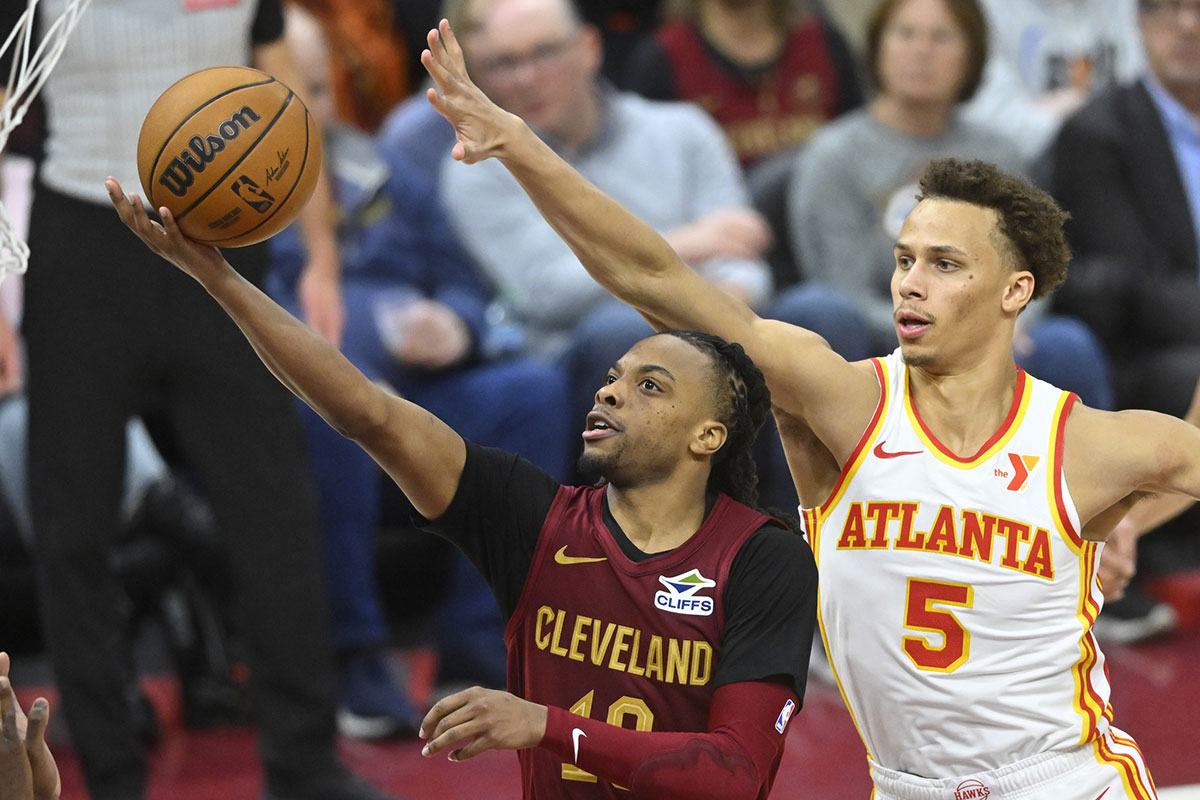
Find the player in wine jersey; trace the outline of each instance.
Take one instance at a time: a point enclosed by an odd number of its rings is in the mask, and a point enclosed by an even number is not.
[[[393,478],[431,529],[454,541],[483,572],[508,618],[509,692],[472,688],[439,701],[421,724],[427,756],[444,750],[456,761],[489,749],[519,749],[524,797],[611,800],[618,798],[766,798],[779,765],[788,723],[801,702],[815,621],[816,575],[812,554],[801,535],[753,507],[757,494],[752,446],[771,406],[764,379],[742,348],[706,334],[676,331],[640,341],[608,371],[587,419],[581,468],[604,479],[602,487],[566,487],[516,455],[472,445],[427,411],[374,385],[335,349],[234,272],[218,251],[186,240],[165,208],[159,226],[109,178],[109,193],[121,217],[154,251],[177,264],[219,301],[277,377],[337,429],[363,446]]]
[[[498,109],[471,83],[452,33],[445,22],[430,34],[423,61],[438,85],[428,100],[456,126],[454,156],[469,163],[493,156],[502,161],[596,279],[659,327],[695,327],[741,343],[761,367],[772,390],[774,410],[822,572],[819,606],[827,648],[869,756],[877,799],[938,800],[1063,797],[1081,800],[1155,797],[1152,781],[1135,743],[1113,726],[1103,659],[1090,629],[1102,602],[1096,575],[1100,539],[1148,492],[1200,497],[1200,430],[1178,419],[1146,411],[1101,412],[1021,372],[1011,355],[1015,324],[1025,305],[1063,281],[1069,256],[1061,231],[1065,214],[1041,191],[982,162],[934,161],[923,178],[920,202],[906,220],[896,245],[892,288],[900,350],[886,358],[847,364],[812,332],[761,317],[695,275],[657,234],[563,163],[521,120]]]

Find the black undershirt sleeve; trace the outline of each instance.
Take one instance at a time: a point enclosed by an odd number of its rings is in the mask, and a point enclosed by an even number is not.
[[[491,587],[505,621],[511,616],[521,595],[541,529],[560,486],[555,479],[528,461],[508,452],[467,442],[466,460],[455,496],[447,510],[438,519],[430,521],[414,515],[415,526],[445,538],[461,550],[480,572]]]
[[[797,533],[771,525],[759,530],[745,542],[733,562],[723,598],[725,621],[720,657],[713,683],[714,688],[735,682],[764,680],[773,676],[783,676],[791,681],[798,699],[803,700],[816,619],[817,572],[812,553],[806,541]]]
[[[274,42],[283,37],[285,24],[281,0],[258,0],[256,14],[251,29],[251,41],[254,46]]]

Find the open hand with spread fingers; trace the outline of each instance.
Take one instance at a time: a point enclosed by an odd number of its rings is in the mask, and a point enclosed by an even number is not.
[[[422,722],[419,734],[427,743],[421,753],[429,757],[449,747],[448,758],[453,761],[463,761],[489,750],[515,750],[536,747],[544,739],[548,713],[545,706],[530,702],[504,691],[474,687],[443,698],[432,707]]]
[[[126,195],[115,178],[110,177],[104,182],[111,201],[123,223],[133,231],[152,251],[173,263],[185,272],[200,281],[221,271],[232,270],[217,248],[195,242],[182,233],[169,210],[164,207],[159,209],[161,223],[150,218],[138,194]]]
[[[428,49],[422,52],[421,61],[438,88],[427,89],[427,97],[432,106],[453,125],[458,140],[452,151],[453,158],[470,164],[498,155],[505,142],[509,140],[511,131],[524,125],[523,121],[502,109],[487,97],[468,75],[462,49],[447,20],[442,20],[438,28],[430,30],[427,37]]]

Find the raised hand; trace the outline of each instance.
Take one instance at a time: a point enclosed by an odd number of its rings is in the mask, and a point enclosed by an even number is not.
[[[449,760],[463,761],[488,750],[514,750],[535,747],[544,739],[547,720],[547,707],[524,700],[504,691],[473,687],[442,699],[431,708],[422,722],[419,735],[428,741],[421,753],[426,756],[431,756],[450,747]]]
[[[519,118],[506,112],[489,99],[469,77],[462,50],[447,20],[442,20],[438,28],[430,30],[427,36],[428,49],[422,52],[421,61],[438,88],[427,89],[427,97],[432,106],[453,125],[458,140],[452,151],[453,158],[471,164],[498,155],[513,130],[524,124]]]

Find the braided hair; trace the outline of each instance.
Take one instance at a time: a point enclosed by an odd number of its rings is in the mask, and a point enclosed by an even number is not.
[[[760,509],[758,505],[758,476],[753,454],[753,447],[771,409],[770,392],[762,373],[740,344],[728,342],[714,335],[692,331],[668,330],[661,333],[684,340],[709,356],[722,385],[714,387],[718,392],[723,387],[726,391],[716,399],[718,417],[728,430],[728,439],[714,457],[708,484],[709,491],[723,492],[735,501],[775,517],[797,534],[802,530],[800,520],[793,514],[774,508]]]
[[[752,452],[754,444],[771,408],[770,393],[762,373],[738,343],[731,343],[714,335],[692,331],[671,330],[662,332],[687,342],[710,357],[719,382],[714,387],[717,417],[728,429],[728,439],[714,457],[708,484],[709,490],[722,492],[739,502],[755,508],[758,500],[758,475]]]

